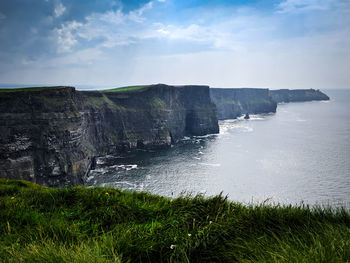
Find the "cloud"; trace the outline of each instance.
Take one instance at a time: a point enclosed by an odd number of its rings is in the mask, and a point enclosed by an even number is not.
[[[66,10],[66,8],[60,1],[56,6],[54,10],[54,14],[56,18],[57,18],[63,15]]]
[[[58,46],[58,51],[59,53],[63,53],[71,51],[72,49],[78,42],[76,35],[76,33],[83,25],[84,24],[73,21],[63,24],[62,24],[61,28],[57,29],[54,30],[57,36]]]
[[[211,39],[211,35],[207,27],[200,26],[196,24],[192,24],[187,26],[183,26],[167,25],[165,26],[161,24],[159,24],[160,28],[156,31],[160,33],[161,33],[161,37],[166,37],[170,39],[176,39],[194,41],[199,42],[203,42],[210,41]]]
[[[79,23],[75,21],[64,23],[59,29],[55,29],[54,32],[57,36],[58,40],[58,52],[69,52],[79,41],[94,41],[95,44],[105,48],[110,48],[118,46],[126,46],[135,43],[140,40],[155,37],[157,33],[155,28],[149,27],[149,24],[144,23],[147,19],[144,14],[153,7],[153,2],[151,1],[142,6],[141,8],[125,13],[120,9],[108,11],[104,13],[93,13],[85,18],[86,23]]]
[[[225,50],[238,51],[250,47],[258,41],[264,41],[271,37],[272,37],[275,27],[271,25],[277,21],[273,18],[262,17],[258,14],[250,11],[247,13],[234,13],[218,21],[207,21],[195,23],[188,25],[166,25],[159,23],[157,32],[159,33],[161,38],[172,40],[186,41],[190,43],[206,44],[211,49],[221,51]]]
[[[144,4],[140,5],[140,1],[119,1],[113,7],[108,0],[98,1],[98,5],[78,5],[74,1],[63,11],[50,15],[50,21],[44,22],[47,17],[46,9],[55,10],[63,0],[54,0],[42,7],[33,9],[39,11],[33,19],[40,22],[31,23],[32,16],[20,21],[20,14],[16,18],[16,22],[23,21],[19,30],[12,26],[12,32],[20,36],[17,45],[5,34],[0,34],[0,57],[0,78],[6,81],[17,81],[19,74],[24,82],[35,82],[39,79],[47,82],[66,83],[113,84],[156,83],[161,82],[179,84],[189,83],[208,84],[219,87],[260,86],[275,88],[293,88],[339,86],[343,83],[350,83],[350,41],[349,0],[283,0],[260,10],[254,4],[246,4],[242,7],[235,5],[232,0],[228,5],[186,5],[171,1],[143,0]],[[13,18],[8,15],[7,21],[1,21],[0,25],[4,25],[0,30],[6,33],[6,22]],[[27,40],[23,42],[24,33]],[[5,9],[3,13],[10,14]]]
[[[133,11],[129,12],[128,17],[130,20],[141,23],[141,22],[145,21],[145,18],[143,16],[144,12],[148,11],[148,10],[152,9],[153,5],[153,1],[149,2],[139,9],[138,9],[135,11]]]
[[[284,1],[283,1],[277,5],[277,13],[298,13],[310,11],[325,10],[329,9],[331,6],[335,1],[333,0],[286,0]]]
[[[230,14],[225,18],[221,18],[219,21],[202,18],[195,23],[187,24],[186,22],[174,24],[167,24],[162,21],[162,16],[155,19],[150,11],[155,7],[155,1],[150,1],[142,6],[138,9],[127,12],[123,12],[122,8],[101,13],[93,13],[86,17],[84,22],[77,24],[62,24],[60,29],[54,30],[58,34],[59,52],[68,52],[80,42],[88,42],[92,45],[98,46],[102,48],[112,48],[120,46],[129,46],[135,44],[141,44],[144,40],[167,41],[174,42],[178,41],[192,45],[206,45],[212,49],[223,50],[239,50],[246,47],[246,42],[255,38],[270,34],[271,27],[266,21],[255,14],[250,14],[251,10],[246,11],[247,14],[241,11]]]

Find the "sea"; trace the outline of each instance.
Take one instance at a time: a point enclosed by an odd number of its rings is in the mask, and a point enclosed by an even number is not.
[[[88,186],[107,186],[136,191],[145,191],[173,198],[183,195],[196,195],[213,196],[221,193],[230,200],[248,204],[259,204],[263,203],[287,205],[338,206],[350,207],[350,89],[346,90],[325,90],[331,101],[316,101],[279,104],[276,114],[252,115],[248,121],[243,118],[220,121],[220,134],[202,136],[186,137],[168,149],[160,150],[138,151],[115,156],[110,155],[98,157],[96,169],[91,171],[87,180]]]

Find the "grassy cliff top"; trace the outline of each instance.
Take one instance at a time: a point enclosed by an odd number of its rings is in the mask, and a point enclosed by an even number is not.
[[[129,91],[133,91],[142,89],[148,87],[148,85],[140,85],[138,86],[128,86],[117,88],[110,89],[104,90],[101,91],[103,92],[116,92]]]
[[[38,91],[49,90],[60,89],[67,88],[67,86],[47,86],[45,87],[35,87],[17,88],[0,88],[0,93],[7,93],[11,92],[12,93],[16,92],[31,91]]]
[[[343,209],[336,210],[304,207],[256,205],[258,206],[247,206],[229,201],[221,195],[205,199],[200,196],[171,199],[146,193],[128,192],[110,188],[96,188],[76,187],[59,189],[42,187],[32,183],[21,181],[0,179],[0,262],[189,262],[347,262],[350,258],[350,211]]]

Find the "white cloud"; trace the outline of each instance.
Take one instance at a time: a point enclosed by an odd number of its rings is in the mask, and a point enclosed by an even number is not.
[[[70,51],[73,46],[77,43],[78,39],[87,41],[96,40],[100,47],[111,48],[119,46],[125,46],[141,42],[147,39],[163,39],[173,41],[183,41],[195,44],[204,44],[216,49],[235,50],[239,50],[243,48],[246,41],[266,34],[270,29],[265,20],[253,15],[243,15],[230,17],[220,22],[206,23],[202,22],[182,25],[166,24],[148,21],[150,17],[148,11],[154,7],[154,1],[151,1],[140,8],[131,12],[125,13],[120,9],[103,13],[94,13],[85,18],[86,22],[75,26],[66,24],[56,31],[59,34],[61,51]]]
[[[305,88],[312,87],[323,88],[331,86],[338,87],[344,83],[350,83],[350,37],[349,9],[343,0],[308,1],[292,0],[283,1],[275,11],[289,15],[281,15],[274,13],[267,15],[252,9],[238,10],[220,10],[222,17],[213,19],[212,10],[198,10],[198,19],[192,17],[188,20],[172,22],[155,12],[149,12],[157,7],[159,1],[155,0],[136,10],[124,13],[121,8],[115,11],[91,14],[81,23],[71,21],[63,24],[54,31],[58,45],[58,52],[63,53],[57,58],[39,62],[52,70],[45,76],[50,76],[55,80],[62,76],[67,81],[78,83],[83,80],[87,83],[113,84],[156,83],[161,82],[177,84],[196,83],[221,87],[262,86],[273,88]],[[306,18],[300,24],[295,15],[302,11]],[[139,44],[126,48],[120,48],[135,43]],[[344,8],[340,8],[339,2],[344,3]],[[328,12],[313,12],[326,9]],[[289,24],[293,24],[290,28],[286,28]],[[47,70],[42,66],[41,71]]]
[[[78,43],[76,33],[83,25],[82,23],[79,23],[75,21],[71,21],[62,25],[60,29],[55,29],[55,33],[57,34],[58,47],[58,51],[59,53],[63,53],[71,51],[73,47]]]
[[[66,8],[60,1],[56,6],[54,10],[54,14],[56,18],[57,18],[63,15],[66,10]]]
[[[206,44],[212,48],[219,50],[227,50],[236,51],[244,49],[248,46],[250,46],[255,43],[257,39],[262,40],[268,39],[271,35],[274,29],[271,25],[275,18],[262,18],[257,15],[243,15],[245,14],[229,17],[219,22],[196,24],[191,24],[186,26],[164,25],[160,23],[156,24],[158,27],[157,31],[160,38],[166,38],[170,40],[184,40],[189,42]]]
[[[132,44],[141,39],[145,39],[155,37],[158,35],[155,28],[146,23],[142,23],[146,21],[145,13],[153,7],[153,3],[152,0],[137,10],[131,11],[128,13],[123,13],[121,9],[114,11],[110,11],[103,13],[94,13],[85,18],[86,22],[84,23],[71,22],[61,25],[61,28],[55,30],[58,39],[59,49],[58,47],[59,52],[66,52],[71,51],[74,46],[78,43],[78,39],[90,41],[96,39],[100,46],[110,48],[118,46],[124,46]]]
[[[211,40],[210,32],[208,32],[208,28],[206,27],[200,26],[196,24],[192,24],[187,26],[183,26],[167,25],[168,26],[161,25],[157,32],[161,33],[161,36],[165,36],[171,39],[176,39],[194,41],[200,42],[205,41]]]
[[[145,21],[145,18],[143,16],[144,12],[148,11],[148,10],[152,9],[153,5],[153,1],[149,2],[139,9],[135,10],[137,11],[132,11],[128,14],[128,18],[133,21],[141,23],[141,22]]]
[[[325,10],[329,9],[331,5],[336,1],[332,0],[285,0],[277,5],[278,11],[277,9],[277,13],[297,13],[316,10]]]

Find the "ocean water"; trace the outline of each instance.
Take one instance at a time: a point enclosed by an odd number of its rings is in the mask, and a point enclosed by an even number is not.
[[[350,206],[350,90],[330,90],[325,92],[331,97],[330,101],[322,101],[280,104],[276,114],[260,115],[251,116],[250,120],[241,119],[220,121],[220,134],[197,137],[186,138],[167,150],[151,151],[139,151],[120,156],[103,156],[97,159],[97,168],[89,174],[87,185],[110,186],[132,190],[145,191],[171,197],[175,197],[184,193],[211,195],[222,193],[231,200],[246,203],[259,203],[264,202],[296,205],[301,203],[313,205]]]

